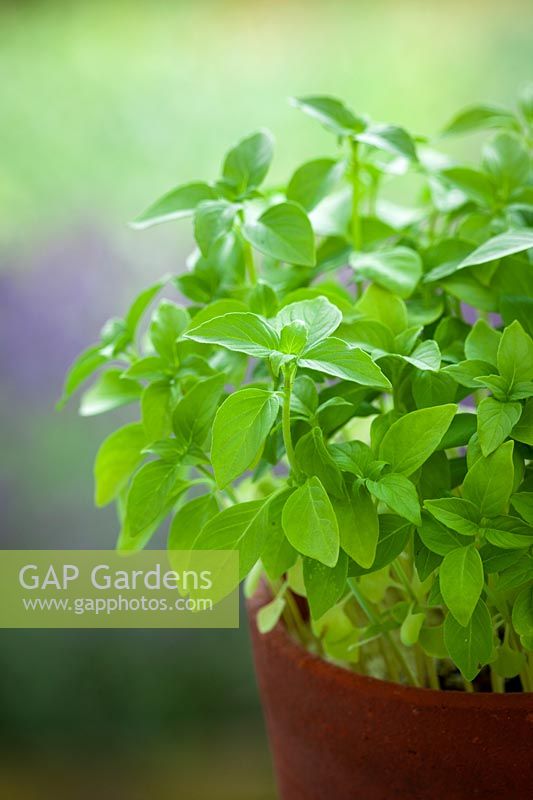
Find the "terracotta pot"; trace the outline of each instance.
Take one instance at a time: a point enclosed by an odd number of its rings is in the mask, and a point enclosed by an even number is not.
[[[260,635],[254,622],[257,611],[270,597],[263,587],[248,604],[256,669],[281,799],[286,800],[469,800],[476,797],[485,800],[524,800],[533,796],[533,694],[474,694],[417,689],[361,676],[333,665],[308,653],[291,639],[281,624],[268,635]]]

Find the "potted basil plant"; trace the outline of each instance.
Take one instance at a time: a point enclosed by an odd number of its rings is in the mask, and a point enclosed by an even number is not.
[[[246,137],[226,154],[218,180],[188,183],[171,190],[134,221],[136,229],[191,217],[197,246],[183,270],[154,284],[137,297],[125,315],[107,322],[98,341],[78,357],[66,378],[64,401],[95,373],[99,374],[81,399],[81,415],[91,415],[135,403],[139,420],[120,427],[102,443],[95,461],[96,504],[117,503],[121,525],[117,548],[126,551],[141,549],[167,519],[169,549],[237,549],[249,604],[256,664],[282,797],[289,800],[364,798],[526,798],[531,790],[531,731],[533,723],[533,187],[532,177],[533,91],[525,90],[515,111],[481,104],[459,113],[435,140],[411,136],[403,128],[370,120],[330,97],[303,97],[292,104],[332,133],[338,153],[301,164],[284,186],[264,187],[273,156],[273,137],[264,129]],[[438,150],[453,136],[482,133],[480,154],[468,166]],[[180,299],[155,299],[171,286]]]

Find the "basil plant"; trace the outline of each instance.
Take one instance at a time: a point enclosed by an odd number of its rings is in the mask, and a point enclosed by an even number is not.
[[[66,379],[63,401],[98,372],[81,399],[81,415],[92,415],[134,403],[139,419],[112,432],[98,450],[95,468],[97,506],[116,501],[120,521],[119,550],[137,551],[170,519],[168,546],[171,550],[236,549],[246,593],[267,580],[273,600],[260,611],[258,625],[266,634],[282,619],[290,634],[315,653],[355,671],[420,687],[533,691],[533,177],[530,154],[533,140],[533,90],[526,90],[515,111],[484,105],[461,111],[435,140],[412,136],[402,128],[360,116],[336,99],[316,95],[293,100],[293,105],[332,134],[336,157],[321,157],[298,166],[286,184],[264,187],[273,156],[273,137],[264,129],[247,136],[226,154],[218,179],[177,186],[131,223],[138,229],[191,217],[196,245],[185,270],[161,279],[137,297],[125,315],[105,324],[99,341],[78,356]],[[468,166],[435,149],[457,135],[477,133],[480,155]],[[159,298],[171,288],[176,300]]]

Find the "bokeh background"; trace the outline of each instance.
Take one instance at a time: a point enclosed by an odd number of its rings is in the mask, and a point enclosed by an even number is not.
[[[223,152],[244,134],[262,125],[271,128],[278,142],[273,179],[277,179],[308,156],[329,154],[333,146],[329,136],[286,104],[288,94],[331,93],[378,119],[403,124],[414,132],[433,134],[459,106],[475,101],[510,103],[520,85],[533,77],[533,6],[525,0],[357,1],[270,0],[266,2],[188,0],[0,2],[0,537],[3,548],[113,547],[117,530],[113,511],[96,511],[92,504],[92,464],[99,440],[117,425],[117,417],[78,419],[75,404],[59,415],[54,409],[65,369],[77,352],[93,340],[107,317],[122,313],[138,289],[168,270],[182,271],[191,240],[186,222],[135,233],[125,224],[151,201],[178,182],[215,177]],[[196,632],[0,632],[0,796],[12,798],[187,798],[191,800],[272,800],[275,795],[244,623],[240,631]]]

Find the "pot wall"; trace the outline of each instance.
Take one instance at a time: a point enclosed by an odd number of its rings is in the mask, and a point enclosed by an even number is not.
[[[533,694],[474,694],[417,689],[357,675],[328,663],[308,653],[292,640],[281,625],[268,635],[259,634],[255,622],[256,611],[270,598],[263,587],[248,604],[256,671],[282,800],[470,800],[477,797],[486,800],[523,800],[533,797]]]

